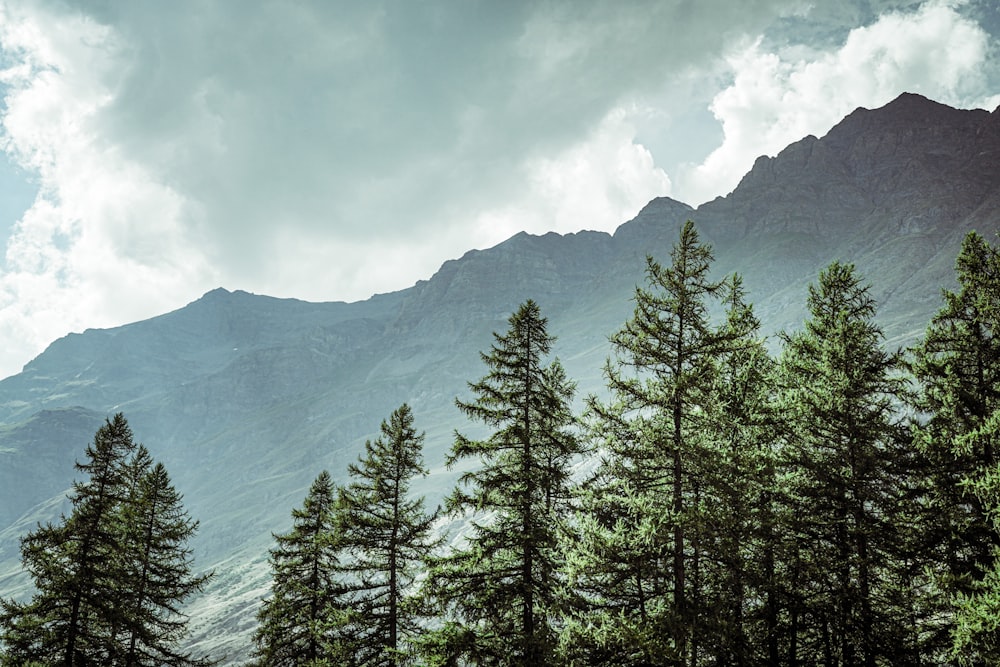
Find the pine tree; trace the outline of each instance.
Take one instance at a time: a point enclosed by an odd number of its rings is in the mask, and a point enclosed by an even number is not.
[[[125,600],[122,633],[128,647],[121,663],[126,667],[149,665],[208,665],[211,661],[195,659],[189,654],[178,651],[176,646],[185,635],[187,620],[179,608],[179,604],[201,590],[210,578],[210,574],[193,575],[192,551],[186,544],[197,530],[197,522],[191,520],[182,506],[182,498],[172,485],[168,472],[162,463],[155,463],[141,477],[127,507],[125,544],[129,557],[126,563],[125,578],[119,583]]]
[[[578,489],[578,506],[563,544],[566,551],[564,571],[567,578],[567,597],[562,610],[559,655],[563,663],[575,665],[641,666],[676,664],[677,652],[672,639],[676,631],[672,623],[670,587],[669,515],[662,498],[644,490],[653,486],[640,465],[628,468],[609,456],[590,479]],[[637,453],[649,447],[643,433],[631,429],[629,424],[605,420],[600,427],[605,442],[614,442],[620,451],[630,450]]]
[[[578,611],[568,617],[562,645],[585,660],[641,665],[697,662],[703,629],[698,627],[697,605],[704,599],[705,536],[700,480],[705,463],[702,433],[715,360],[729,348],[735,333],[712,324],[708,308],[725,294],[724,283],[710,281],[711,247],[701,243],[693,222],[685,223],[666,267],[647,257],[647,287],[636,289],[634,315],[611,339],[616,358],[604,367],[612,402],[589,401],[605,460],[585,491],[570,574],[582,597]]]
[[[950,656],[963,665],[994,665],[1000,662],[1000,548],[995,548],[992,566],[986,570],[981,579],[975,582],[968,593],[956,593],[952,599],[956,609],[954,625],[951,631],[952,642]],[[1000,532],[1000,467],[994,467],[967,481],[964,485],[990,512],[990,519],[994,530]],[[1000,440],[1000,407],[978,428],[966,435],[969,441]]]
[[[700,478],[702,505],[700,509],[705,591],[698,602],[701,648],[714,664],[741,666],[762,662],[777,663],[778,606],[774,555],[778,539],[775,530],[775,468],[773,390],[774,363],[759,336],[759,322],[745,299],[740,278],[734,275],[726,283],[726,324],[730,344],[714,360],[700,435],[703,451]]]
[[[945,306],[935,315],[921,343],[913,350],[912,369],[920,387],[915,406],[927,418],[915,428],[917,442],[928,461],[928,523],[939,591],[937,618],[945,618],[934,638],[938,647],[949,642],[945,632],[955,634],[955,652],[968,664],[994,664],[1000,657],[1000,638],[994,629],[999,596],[996,553],[1000,543],[1000,529],[995,520],[1000,501],[1000,484],[995,473],[1000,462],[1000,259],[1000,250],[972,231],[965,238],[956,262],[959,291],[943,291]]]
[[[793,523],[785,528],[792,542],[787,593],[791,597],[787,661],[791,664],[873,665],[905,656],[907,594],[902,595],[893,587],[905,526],[900,520],[900,489],[906,485],[905,473],[894,464],[905,457],[906,437],[897,415],[903,388],[898,356],[882,350],[882,333],[874,321],[876,304],[851,265],[833,263],[820,274],[818,285],[810,286],[806,330],[786,337],[781,364],[783,397],[780,407],[786,421],[786,441],[782,455],[786,482],[785,499]]]
[[[41,525],[21,541],[22,564],[33,580],[37,592],[29,603],[22,605],[4,601],[1,622],[8,663],[36,661],[71,666],[110,664],[116,657],[116,649],[110,629],[114,614],[108,603],[113,600],[121,554],[120,531],[116,520],[118,510],[125,501],[123,470],[126,459],[135,449],[131,431],[122,415],[118,414],[98,430],[92,443],[86,450],[86,462],[76,464],[76,469],[87,476],[85,481],[74,482],[71,498],[72,512],[59,524]]]
[[[465,664],[550,665],[556,636],[550,620],[557,593],[557,527],[568,495],[568,465],[582,449],[572,430],[573,421],[569,406],[573,390],[560,367],[542,365],[553,343],[537,304],[528,300],[510,317],[508,333],[495,335],[491,351],[480,355],[489,372],[480,381],[469,384],[475,399],[456,403],[464,413],[494,430],[485,440],[475,440],[458,433],[448,461],[450,466],[464,459],[478,460],[483,467],[462,474],[459,485],[445,502],[452,515],[472,517],[469,535],[452,553],[433,560],[427,587],[446,612],[446,623],[422,643],[436,647],[443,653],[429,658],[436,665],[460,660]]]
[[[321,667],[353,664],[353,647],[343,631],[349,610],[341,560],[343,547],[337,493],[329,474],[323,470],[312,484],[301,509],[292,510],[293,527],[290,532],[273,536],[277,543],[270,553],[272,576],[271,598],[264,601],[257,615],[259,625],[254,635],[256,664],[268,667]]]
[[[428,474],[422,462],[423,435],[415,432],[413,413],[408,405],[402,404],[381,427],[381,438],[365,443],[365,456],[348,468],[352,481],[341,492],[345,546],[352,559],[347,570],[355,575],[351,597],[354,610],[349,619],[354,639],[356,663],[362,665],[402,665],[406,652],[406,644],[420,631],[418,602],[412,590],[415,577],[420,573],[424,560],[441,541],[431,533],[435,516],[424,511],[423,498],[409,498],[411,479]]]
[[[58,524],[40,526],[22,540],[22,563],[35,583],[36,593],[27,604],[3,600],[0,615],[0,641],[6,648],[4,664],[119,665],[199,665],[207,663],[179,652],[175,646],[187,627],[178,605],[203,585],[207,577],[191,575],[190,551],[183,544],[195,529],[184,513],[162,465],[156,465],[155,503],[145,480],[153,460],[144,446],[133,444],[133,433],[120,412],[102,426],[86,451],[87,460],[75,466],[88,477],[75,483],[70,498],[73,511]]]

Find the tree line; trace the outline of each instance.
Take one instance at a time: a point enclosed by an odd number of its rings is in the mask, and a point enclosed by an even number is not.
[[[258,611],[252,666],[394,665],[836,666],[998,664],[1000,654],[1000,250],[974,232],[965,237],[956,265],[958,290],[948,292],[921,341],[906,351],[886,351],[870,288],[852,265],[834,262],[809,287],[805,327],[779,336],[780,352],[770,354],[738,275],[712,280],[712,252],[688,221],[666,264],[647,257],[646,283],[635,290],[633,314],[611,338],[612,352],[605,365],[606,398],[587,397],[583,415],[572,412],[576,388],[552,353],[554,340],[536,302],[523,303],[481,357],[486,372],[456,405],[489,434],[479,440],[457,432],[446,463],[465,469],[441,508],[432,511],[409,490],[413,479],[428,474],[412,409],[405,403],[390,415],[339,486],[322,471],[270,552],[272,591]],[[142,493],[124,493],[139,475],[135,455],[122,461],[112,500],[99,501],[95,462],[81,465],[92,481],[74,488],[73,513],[62,527],[43,526],[22,541],[22,558],[39,591],[26,605],[4,600],[0,622],[4,664],[197,664],[199,659],[177,653],[178,602],[205,584],[187,569],[169,585],[141,584],[142,530]],[[174,498],[174,524],[184,535],[158,560],[189,565],[189,553],[178,546],[194,527]],[[110,511],[114,530],[85,533]],[[98,568],[101,554],[118,569]]]

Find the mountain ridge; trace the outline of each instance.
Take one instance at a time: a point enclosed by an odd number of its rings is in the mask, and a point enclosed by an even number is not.
[[[767,335],[802,325],[806,287],[832,259],[854,262],[872,284],[889,346],[915,341],[940,305],[940,288],[953,284],[952,269],[961,238],[973,227],[993,239],[1000,219],[1000,112],[954,110],[908,93],[880,109],[856,109],[821,138],[805,137],[771,157],[761,157],[731,193],[695,208],[667,197],[656,198],[612,233],[583,231],[568,235],[519,233],[492,248],[470,251],[409,288],[360,301],[315,303],[215,288],[181,309],[141,322],[62,337],[0,385],[0,469],[13,472],[0,480],[0,554],[0,597],[25,591],[17,557],[17,532],[54,509],[74,476],[72,467],[105,415],[122,409],[139,439],[167,466],[192,515],[203,523],[194,545],[197,564],[221,573],[206,595],[193,603],[194,643],[238,658],[244,654],[255,604],[266,591],[266,552],[273,532],[282,531],[313,477],[325,467],[338,479],[387,415],[404,401],[413,407],[418,429],[427,431],[426,460],[434,475],[415,484],[434,503],[456,478],[443,464],[455,428],[467,428],[454,403],[483,372],[479,356],[519,304],[530,297],[539,303],[557,340],[555,350],[583,394],[602,390],[601,366],[609,351],[607,337],[629,317],[634,286],[643,283],[645,256],[667,261],[681,224],[691,218],[716,254],[715,277],[739,271]]]

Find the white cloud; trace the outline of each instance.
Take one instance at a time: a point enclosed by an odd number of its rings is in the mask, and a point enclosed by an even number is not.
[[[716,95],[710,107],[724,130],[724,142],[699,165],[682,171],[675,180],[675,188],[681,199],[695,205],[731,191],[760,155],[774,155],[785,146],[811,133],[820,137],[844,116],[860,106],[872,108],[884,105],[904,91],[918,93],[958,107],[983,106],[992,109],[1000,98],[984,98],[977,92],[983,89],[983,68],[989,54],[989,38],[983,29],[957,11],[957,3],[929,1],[912,13],[895,12],[884,15],[873,24],[851,30],[843,46],[832,52],[792,59],[784,55],[802,51],[792,46],[783,53],[765,52],[760,39],[735,51],[727,60],[734,77],[732,84]]]
[[[701,168],[670,180],[662,167],[707,155],[704,104],[714,96],[719,54],[746,34],[761,34],[802,0],[759,0],[755,2],[652,0],[623,4],[561,0],[544,3],[443,3],[319,1],[191,4],[183,13],[167,3],[0,0],[0,79],[6,102],[0,109],[0,148],[39,185],[39,198],[14,227],[0,276],[0,374],[13,371],[58,335],[87,327],[110,326],[160,313],[217,286],[310,299],[355,299],[408,286],[471,247],[485,248],[515,233],[615,228],[654,196],[724,192],[761,152],[771,152],[910,79],[954,80],[955,98],[965,94],[969,64],[981,56],[981,34],[949,5],[929,5],[919,12],[855,32],[839,52],[811,57],[767,54],[759,42],[731,52],[732,85],[715,99],[713,111],[725,126],[726,142]],[[857,93],[840,89],[874,61],[889,68]],[[689,130],[681,141],[666,138],[673,122]],[[908,87],[949,101],[937,88]]]
[[[522,230],[537,233],[552,231],[567,233],[584,229],[612,231],[624,221],[630,219],[652,198],[670,194],[671,180],[654,162],[652,154],[636,140],[636,128],[632,117],[644,111],[619,107],[612,110],[586,139],[554,156],[535,156],[523,164],[528,187],[514,203],[478,215],[476,227],[480,230],[479,237],[491,243],[499,242]]]
[[[353,299],[407,286],[471,247],[485,247],[517,231],[610,229],[632,215],[648,198],[668,191],[669,181],[635,136],[635,111],[614,112],[648,85],[667,88],[672,77],[718,50],[732,35],[758,31],[796,0],[762,0],[733,7],[728,0],[696,2],[648,0],[624,6],[566,0],[545,3],[358,3],[347,0],[193,4],[182,11],[163,3],[0,0],[0,65],[3,71],[2,149],[40,185],[40,197],[15,225],[0,278],[0,373],[11,372],[55,337],[86,327],[109,326],[167,311],[218,285],[310,299]]]
[[[614,111],[575,144],[573,140],[603,103],[604,90],[579,87],[575,71],[562,83],[549,68],[539,83],[530,54],[510,55],[524,46],[516,12],[487,41],[466,34],[469,23],[438,24],[401,7],[393,15],[359,10],[353,24],[317,3],[289,12],[280,4],[263,3],[260,14],[223,16],[209,5],[189,14],[151,17],[129,6],[95,17],[60,6],[0,2],[0,48],[12,66],[0,74],[7,92],[1,130],[7,155],[38,178],[40,197],[14,226],[0,280],[0,373],[12,372],[55,338],[72,330],[121,324],[175,308],[215,285],[307,299],[355,299],[407,286],[472,246],[487,247],[524,228],[535,233],[614,227],[670,185],[648,151],[634,142],[635,130],[624,111]],[[451,68],[422,72],[444,53]],[[487,80],[470,62],[497,66]],[[469,62],[454,61],[452,49],[465,49]],[[426,51],[426,39],[439,39],[435,51]],[[532,94],[531,86],[544,90],[549,99]]]
[[[1,135],[7,152],[38,177],[39,195],[15,226],[6,246],[5,262],[0,277],[0,337],[7,342],[0,354],[0,370],[11,371],[58,335],[91,326],[104,326],[151,315],[189,301],[193,284],[211,284],[207,264],[183,219],[190,219],[195,210],[178,193],[152,179],[142,166],[127,159],[93,127],[96,117],[112,98],[117,62],[116,41],[108,29],[80,15],[54,16],[39,10],[27,12],[0,5],[0,40],[6,51],[20,54],[20,63],[0,73],[7,90]]]

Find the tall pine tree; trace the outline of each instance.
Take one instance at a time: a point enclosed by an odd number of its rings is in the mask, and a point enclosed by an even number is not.
[[[702,452],[700,471],[700,518],[703,592],[697,603],[699,645],[708,663],[739,666],[763,663],[777,664],[778,607],[774,555],[776,543],[774,497],[775,491],[774,364],[759,334],[759,323],[750,304],[746,303],[740,278],[734,275],[725,284],[726,321],[724,330],[730,338],[727,348],[714,359],[700,433]]]
[[[419,601],[413,590],[414,580],[421,571],[424,560],[440,542],[432,533],[435,516],[425,512],[423,498],[409,498],[412,478],[428,474],[422,460],[423,434],[416,433],[412,409],[404,403],[381,426],[381,438],[365,443],[365,456],[348,468],[352,481],[341,492],[341,500],[345,548],[352,558],[346,570],[354,575],[351,598],[354,611],[350,616],[350,627],[354,637],[355,659],[358,665],[389,666],[404,664],[412,640],[421,628],[419,624]]]
[[[902,398],[903,379],[898,372],[900,356],[883,351],[881,331],[875,323],[876,304],[852,266],[834,262],[820,274],[818,285],[810,286],[808,300],[809,317],[803,331],[786,337],[781,363],[782,401],[786,440],[782,454],[785,480],[784,497],[792,523],[785,528],[791,542],[786,593],[791,598],[786,661],[790,664],[876,665],[903,658],[908,632],[905,603],[912,602],[912,595],[900,595],[893,585],[906,528],[901,519],[901,490],[908,480],[895,463],[904,459],[907,441],[896,411]]]
[[[120,630],[125,653],[121,663],[126,667],[162,665],[191,665],[212,664],[178,650],[177,645],[186,633],[187,618],[180,612],[179,603],[202,590],[211,574],[193,574],[192,551],[186,545],[197,529],[197,522],[190,519],[182,505],[182,497],[173,486],[163,463],[155,463],[142,475],[127,507],[125,545],[130,557],[127,562],[123,580],[119,582],[124,594],[123,619]]]
[[[703,577],[705,540],[700,479],[705,462],[702,432],[716,359],[728,349],[736,333],[712,323],[708,309],[725,295],[724,283],[710,280],[711,248],[702,243],[692,221],[683,226],[667,267],[647,257],[647,287],[636,289],[634,314],[611,339],[616,361],[608,361],[605,372],[612,398],[608,405],[594,399],[589,404],[605,459],[584,494],[576,551],[570,561],[570,573],[581,594],[576,612],[569,615],[562,645],[580,660],[618,664],[696,664],[703,632],[698,626],[698,606],[705,597]]]
[[[342,561],[343,544],[337,492],[329,474],[323,470],[313,482],[301,508],[292,510],[293,528],[289,533],[275,535],[276,544],[270,555],[272,574],[271,598],[264,601],[257,615],[259,625],[254,635],[256,664],[266,667],[323,667],[353,664],[354,647],[345,630],[349,607]]]
[[[480,355],[489,372],[480,380],[470,384],[474,399],[456,402],[463,413],[493,429],[489,436],[479,441],[457,433],[448,464],[471,458],[482,466],[463,474],[457,487],[447,500],[447,507],[454,515],[472,517],[469,535],[453,552],[433,561],[427,587],[441,604],[448,622],[425,644],[444,652],[430,659],[442,665],[461,658],[464,664],[550,665],[556,636],[550,620],[557,593],[557,525],[568,495],[568,465],[580,451],[569,406],[573,388],[559,367],[543,364],[553,342],[537,304],[527,300],[510,318],[508,332],[495,335],[491,351]]]
[[[206,663],[180,651],[176,646],[186,630],[186,620],[178,606],[203,585],[207,577],[192,574],[191,554],[185,543],[196,526],[188,519],[162,465],[152,467],[152,458],[144,447],[134,444],[132,432],[122,413],[105,422],[86,451],[87,460],[75,467],[88,478],[74,483],[71,514],[60,523],[40,526],[22,540],[22,563],[35,583],[36,593],[27,604],[3,600],[0,612],[0,641],[5,647],[4,664],[117,665],[198,665]]]
[[[993,664],[1000,658],[1000,638],[994,628],[1000,597],[995,561],[1000,535],[996,519],[1000,501],[1000,485],[996,473],[1000,460],[1000,265],[1000,250],[972,231],[965,238],[956,262],[959,291],[943,291],[945,305],[933,318],[921,343],[913,351],[911,368],[918,382],[917,408],[926,418],[916,427],[916,439],[929,464],[928,500],[934,562],[938,578],[940,630],[955,634],[956,652],[969,664]],[[959,614],[954,614],[957,601]]]

